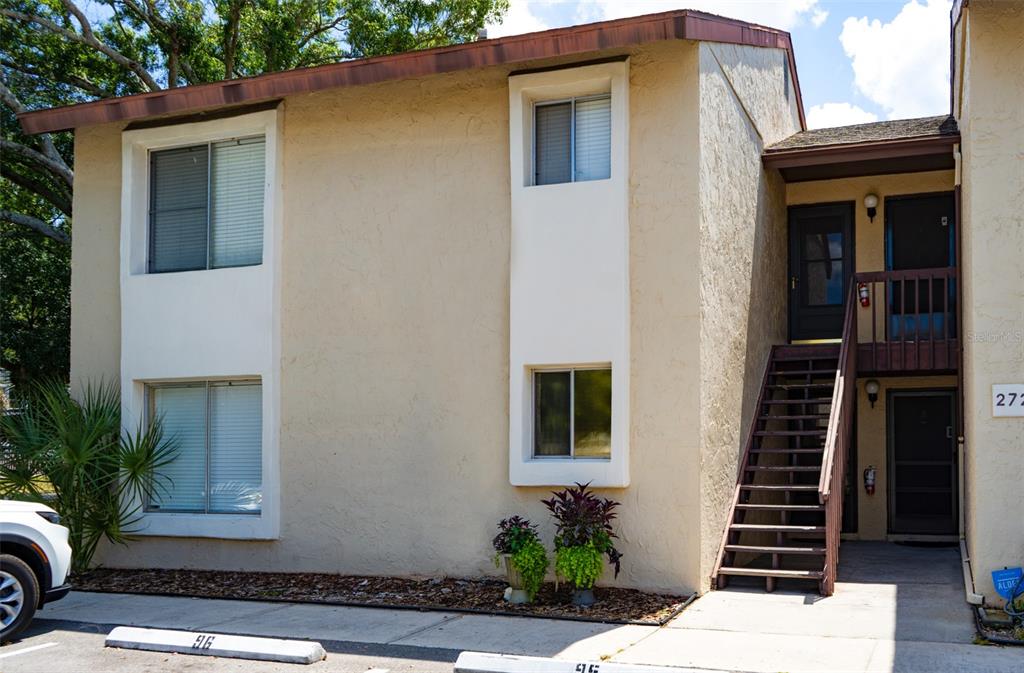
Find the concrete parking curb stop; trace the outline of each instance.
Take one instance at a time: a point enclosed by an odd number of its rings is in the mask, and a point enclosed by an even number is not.
[[[326,655],[324,648],[316,642],[184,631],[130,627],[115,627],[106,638],[104,646],[118,648],[270,661],[285,663],[310,664],[323,660]]]
[[[620,663],[603,661],[580,661],[476,652],[462,652],[456,662],[454,669],[454,673],[680,673],[693,672],[698,669]],[[726,673],[705,669],[700,669],[700,673]]]

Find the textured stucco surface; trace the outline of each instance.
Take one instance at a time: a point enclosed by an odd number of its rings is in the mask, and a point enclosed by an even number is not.
[[[700,356],[700,432],[701,590],[709,583],[734,488],[738,464],[771,345],[785,342],[786,209],[784,184],[776,173],[763,171],[760,156],[764,146],[779,141],[800,129],[793,102],[785,97],[784,55],[780,51],[706,43],[700,44],[700,252],[699,256]]]
[[[111,566],[191,567],[416,575],[494,573],[488,545],[497,519],[517,511],[541,522],[546,540],[552,534],[540,499],[548,489],[512,487],[508,480],[509,234],[508,69],[490,69],[290,97],[283,104],[284,223],[282,268],[281,533],[279,541],[243,541],[155,537],[101,552],[99,560]],[[778,176],[761,170],[760,150],[799,128],[794,97],[785,98],[782,51],[674,41],[637,48],[630,53],[629,219],[630,223],[631,485],[604,492],[622,502],[619,525],[625,560],[617,585],[680,591],[705,588],[716,553],[742,446],[769,347],[785,339],[785,190]],[[76,237],[73,367],[77,377],[118,376],[117,269],[120,184],[120,128],[79,130],[80,176],[92,189],[80,192],[76,225],[93,236]]]
[[[76,130],[75,135],[75,160],[76,170],[73,208],[75,215],[72,254],[71,303],[71,378],[73,389],[79,389],[83,384],[104,381],[116,384],[119,380],[120,360],[120,323],[119,250],[121,159],[121,124],[108,124]]]
[[[1024,383],[1024,189],[1024,69],[1024,6],[1018,3],[972,1],[959,28],[969,32],[957,71],[964,73],[954,90],[963,89],[963,99],[955,109],[962,135],[962,156],[964,315],[965,458],[967,477],[966,528],[976,590],[992,603],[998,601],[989,572],[1007,565],[1020,565],[1024,559],[1024,528],[1022,524],[1020,494],[1024,476],[1024,418],[992,418],[991,386],[996,383]]]

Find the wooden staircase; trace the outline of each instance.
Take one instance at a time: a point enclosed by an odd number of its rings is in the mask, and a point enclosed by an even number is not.
[[[813,581],[824,594],[824,581],[827,575],[826,506],[819,500],[819,486],[840,357],[840,345],[789,345],[774,347],[767,365],[756,413],[740,468],[733,501],[713,577],[713,586],[724,588],[731,577],[764,578],[766,590],[773,591],[779,579]]]

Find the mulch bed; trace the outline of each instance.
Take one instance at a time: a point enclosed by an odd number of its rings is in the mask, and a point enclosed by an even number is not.
[[[545,584],[531,605],[513,605],[502,600],[506,582],[495,579],[461,579],[451,578],[415,579],[304,573],[278,573],[140,569],[106,569],[100,568],[75,576],[71,581],[76,590],[105,592],[189,596],[193,597],[310,603],[467,612],[633,624],[661,625],[680,612],[691,597],[650,593],[636,590],[610,587],[594,588],[598,603],[587,608],[571,606],[569,588],[563,582],[556,593],[553,583]]]

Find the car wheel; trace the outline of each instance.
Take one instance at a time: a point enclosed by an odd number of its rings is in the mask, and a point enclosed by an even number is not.
[[[40,588],[36,576],[30,567],[19,558],[8,554],[0,554],[0,642],[12,640],[31,622],[38,605]]]

